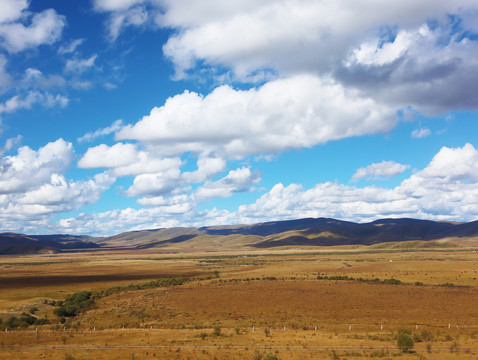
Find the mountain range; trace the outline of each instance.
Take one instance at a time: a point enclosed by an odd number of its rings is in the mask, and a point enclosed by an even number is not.
[[[247,225],[233,225],[201,227],[181,227],[131,231],[108,237],[96,238],[88,236],[60,235],[27,235],[11,233],[0,234],[0,254],[55,252],[91,249],[133,249],[170,248],[179,249],[244,248],[263,248],[311,246],[362,245],[373,245],[383,243],[413,241],[422,241],[454,239],[478,239],[478,221],[464,223],[440,222],[405,218],[397,219],[382,219],[367,223],[357,223],[325,218],[306,218],[296,220],[276,221]]]

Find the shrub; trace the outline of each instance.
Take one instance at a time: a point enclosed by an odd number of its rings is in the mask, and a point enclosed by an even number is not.
[[[61,306],[54,310],[54,314],[61,318],[66,317],[72,317],[76,316],[79,312],[88,308],[92,306],[94,302],[93,293],[89,291],[83,291],[72,294],[63,301]]]
[[[411,332],[410,330],[403,329],[399,329],[398,331],[397,341],[397,345],[403,353],[407,352],[414,347],[414,343]]]
[[[216,337],[221,335],[221,328],[218,326],[217,325],[214,329],[213,333],[212,335]]]
[[[387,279],[383,280],[383,283],[388,284],[395,285],[399,285],[403,283],[401,281],[397,279],[391,278],[392,279]]]
[[[278,360],[278,357],[274,354],[270,352],[268,352],[268,353],[264,355],[261,359],[262,360]]]

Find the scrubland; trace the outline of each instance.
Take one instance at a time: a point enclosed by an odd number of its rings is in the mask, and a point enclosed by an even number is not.
[[[0,359],[259,359],[267,355],[272,359],[341,359],[381,358],[388,359],[476,359],[478,355],[478,254],[472,247],[419,249],[354,247],[300,249],[236,250],[175,252],[169,248],[167,254],[160,250],[91,252],[0,257]],[[87,307],[79,309],[75,316],[57,316],[59,308],[67,297],[85,290],[92,298]],[[10,317],[22,317],[21,313],[48,320],[48,324],[7,326]],[[408,329],[415,346],[405,353],[397,347],[398,329]]]

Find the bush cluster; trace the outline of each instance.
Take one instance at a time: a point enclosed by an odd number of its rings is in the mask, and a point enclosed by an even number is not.
[[[317,279],[322,280],[342,280],[355,281],[362,282],[375,283],[386,284],[395,285],[399,285],[403,284],[400,280],[393,278],[381,280],[379,278],[369,279],[359,278],[355,278],[347,276],[340,275],[332,276],[325,276],[319,275],[318,274]]]
[[[0,322],[0,327],[4,329],[9,329],[22,328],[27,327],[33,325],[43,325],[49,323],[48,319],[44,318],[38,318],[29,314],[23,313],[18,317],[15,316],[11,317],[4,322]]]
[[[73,294],[65,299],[63,302],[59,302],[59,307],[54,310],[54,314],[62,318],[67,317],[72,317],[76,316],[79,312],[83,311],[91,307],[94,303],[94,293],[90,291],[82,291]]]

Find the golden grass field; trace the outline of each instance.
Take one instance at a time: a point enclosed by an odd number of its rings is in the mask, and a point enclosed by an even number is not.
[[[478,254],[472,247],[417,249],[394,248],[389,246],[381,249],[376,247],[351,247],[251,250],[194,251],[184,252],[152,250],[136,251],[93,251],[89,252],[0,257],[0,317],[5,321],[34,307],[38,308],[35,316],[49,319],[51,324],[12,329],[0,332],[0,359],[256,359],[269,352],[281,359],[360,359],[364,358],[403,359],[478,359]],[[114,287],[145,283],[152,280],[185,277],[189,280],[184,285],[136,290],[123,288],[107,296],[98,297],[92,307],[62,324],[53,312],[52,300],[64,300],[68,295],[82,290],[99,291]],[[397,329],[410,329],[415,340],[415,347],[410,353],[402,353],[396,346]],[[402,281],[398,286],[384,281],[391,278]]]

